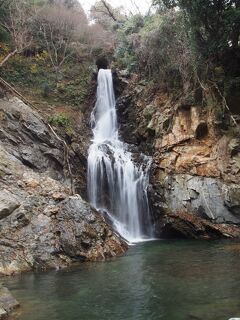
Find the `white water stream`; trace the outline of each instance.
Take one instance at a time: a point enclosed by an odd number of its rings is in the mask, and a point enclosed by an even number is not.
[[[147,190],[149,179],[150,158],[140,154],[141,165],[133,161],[133,154],[128,151],[128,145],[122,142],[119,138],[118,127],[112,76],[111,70],[100,69],[98,73],[97,101],[91,117],[93,132],[93,139],[92,144],[89,149],[88,162],[88,190],[90,203],[97,209],[106,212],[113,222],[116,229],[122,236],[130,242],[136,242],[144,240],[151,237],[151,227],[148,202]]]

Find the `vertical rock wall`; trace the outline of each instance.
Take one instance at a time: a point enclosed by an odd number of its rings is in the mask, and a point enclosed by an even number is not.
[[[240,232],[238,225],[240,224],[240,137],[235,128],[231,127],[227,117],[218,120],[218,105],[209,91],[203,103],[202,90],[175,98],[163,91],[144,81],[138,81],[131,79],[127,88],[118,101],[118,115],[120,119],[122,136],[129,142],[137,146],[139,151],[149,152],[153,157],[150,192],[151,205],[156,228],[156,232],[159,236],[204,237],[236,237]],[[178,225],[181,216],[181,227]],[[204,227],[198,230],[197,225]],[[229,129],[224,131],[225,126]]]

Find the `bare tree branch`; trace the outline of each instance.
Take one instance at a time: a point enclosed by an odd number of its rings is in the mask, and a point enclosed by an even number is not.
[[[137,9],[139,15],[140,14],[141,16],[141,12],[138,6],[134,0],[131,0],[132,5]]]
[[[115,16],[113,12],[109,6],[106,2],[105,0],[101,0],[101,1],[103,5],[106,9],[109,15],[115,22],[119,22],[117,18]]]
[[[0,67],[1,67],[13,56],[17,53],[17,49],[15,49],[15,50],[9,53],[0,63]]]
[[[8,5],[8,14],[1,19],[0,23],[2,27],[10,33],[12,41],[13,50],[1,61],[0,66],[1,67],[8,61],[10,57],[17,53],[21,53],[23,50],[31,45],[33,38],[31,32],[31,27],[29,21],[29,14],[31,17],[31,8],[25,1],[21,0],[12,0]]]
[[[71,9],[65,7],[67,6],[60,5],[56,6],[49,6],[40,12],[37,18],[37,24],[39,24],[40,36],[42,39],[43,43],[46,48],[52,65],[57,74],[60,68],[66,60],[72,53],[70,53],[72,44],[76,30],[80,25],[83,26],[85,22],[85,16],[81,16],[81,12],[75,11]]]

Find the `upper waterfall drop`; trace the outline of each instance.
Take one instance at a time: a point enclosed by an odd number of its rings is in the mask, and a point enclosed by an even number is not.
[[[128,145],[122,142],[119,138],[115,99],[111,69],[100,69],[98,74],[97,100],[91,116],[91,120],[93,133],[93,139],[92,144],[89,149],[88,162],[88,191],[90,203],[97,209],[107,212],[112,220],[117,231],[126,239],[130,242],[137,242],[151,237],[152,235],[147,193],[147,189],[149,182],[149,178],[150,158],[144,155],[140,155],[141,161],[141,166],[133,161],[132,153],[128,151]]]

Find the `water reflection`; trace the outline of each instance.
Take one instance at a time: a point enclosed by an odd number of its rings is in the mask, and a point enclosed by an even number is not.
[[[199,319],[210,320],[225,320],[231,317],[240,317],[240,276],[239,271],[240,251],[231,250],[232,245],[237,246],[229,242],[176,242],[162,241],[160,242],[146,243],[131,248],[127,256],[106,263],[86,264],[82,265],[81,268],[48,273],[28,274],[4,280],[20,301],[24,307],[19,320],[112,320],[189,320]]]

